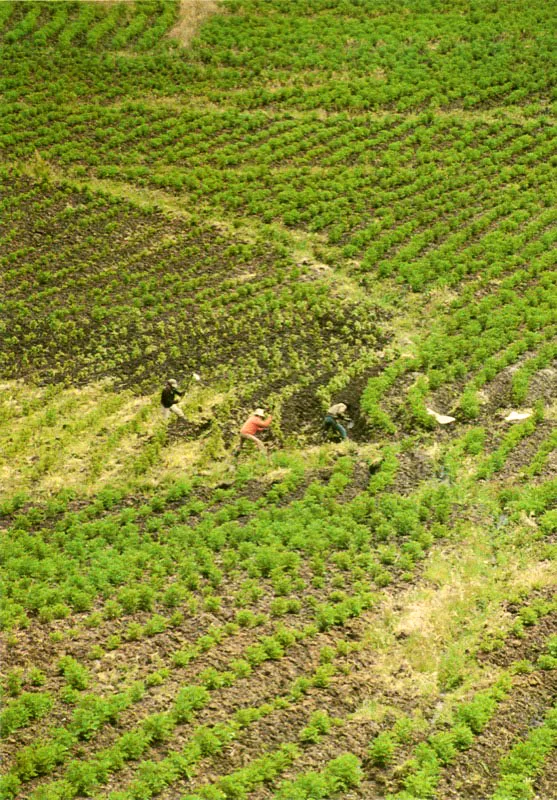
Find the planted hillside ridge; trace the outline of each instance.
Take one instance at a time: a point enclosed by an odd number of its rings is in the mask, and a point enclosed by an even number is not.
[[[6,643],[0,676],[1,794],[7,799],[309,800],[556,799],[557,551],[555,175],[554,6],[546,2],[410,0],[298,0],[31,2],[0,2],[0,540],[3,586],[0,620]],[[265,419],[261,452],[248,440],[237,450],[246,419]]]
[[[280,241],[273,245],[257,236],[239,241],[216,225],[194,220],[171,219],[155,210],[138,209],[131,204],[64,186],[37,184],[30,178],[7,172],[3,180],[3,262],[5,266],[5,323],[9,347],[3,355],[2,377],[30,376],[52,383],[67,378],[82,381],[118,375],[123,386],[150,387],[170,372],[203,368],[217,380],[233,367],[245,382],[266,372],[267,382],[260,390],[267,393],[273,384],[296,384],[305,353],[322,361],[321,381],[331,374],[331,351],[351,362],[376,343],[379,334],[372,304],[358,304],[331,294],[328,283],[295,262]],[[297,327],[295,320],[308,311],[308,325]],[[356,341],[351,331],[360,329]]]

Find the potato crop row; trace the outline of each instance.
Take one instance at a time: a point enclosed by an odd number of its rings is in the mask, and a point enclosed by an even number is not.
[[[61,6],[55,2],[4,3],[0,24],[3,29],[3,42],[12,45],[19,43],[36,47],[57,47],[63,50],[72,46],[95,48],[99,46],[119,48],[132,44],[140,50],[147,50],[161,43],[161,39],[175,21],[177,13],[176,2],[164,3],[152,0],[135,4],[118,3],[109,8],[93,3],[82,3],[70,1]]]
[[[324,375],[330,371],[331,353],[346,360],[375,342],[377,329],[373,316],[348,301],[337,301],[329,295],[327,284],[292,262],[280,242],[274,248],[263,242],[236,243],[212,226],[168,222],[156,212],[140,211],[124,204],[77,192],[68,188],[54,192],[52,205],[49,196],[10,195],[0,234],[0,256],[6,268],[3,310],[10,349],[5,352],[1,368],[5,375],[13,372],[17,360],[19,375],[27,372],[61,378],[68,373],[71,355],[73,376],[97,377],[120,370],[135,383],[152,383],[155,374],[172,370],[183,371],[186,359],[192,369],[215,370],[214,376],[224,375],[235,363],[243,382],[255,378],[264,368],[270,381],[302,374],[302,366],[309,353],[321,350]],[[305,309],[313,309],[314,324],[297,330],[294,320]],[[49,234],[42,233],[42,214],[49,216]],[[349,325],[361,329],[357,339],[348,336]],[[112,256],[117,247],[119,255],[117,263]],[[111,301],[116,292],[119,299],[116,305]],[[4,187],[12,184],[8,175]],[[159,348],[164,343],[164,357]]]

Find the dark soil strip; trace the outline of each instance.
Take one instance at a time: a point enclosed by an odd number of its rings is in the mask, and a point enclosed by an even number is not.
[[[527,675],[515,676],[513,691],[484,730],[476,739],[472,747],[453,765],[446,769],[439,783],[437,796],[446,800],[476,800],[490,797],[495,789],[499,775],[499,761],[516,743],[527,736],[529,729],[541,725],[547,711],[557,696],[557,671],[540,671]]]
[[[496,474],[498,478],[507,479],[516,476],[519,471],[527,467],[531,462],[541,445],[552,433],[554,426],[550,421],[538,424],[533,434],[523,439],[513,450],[509,455],[503,468]]]
[[[432,461],[425,453],[419,450],[413,450],[401,453],[397,456],[399,464],[394,481],[390,489],[392,492],[404,495],[408,495],[416,488],[418,484],[433,477],[434,470]]]
[[[553,749],[548,755],[544,764],[544,771],[534,783],[535,800],[557,800],[557,749]]]
[[[288,692],[293,681],[300,676],[309,676],[319,664],[320,649],[326,645],[334,647],[338,639],[333,633],[321,633],[313,639],[296,644],[281,660],[265,662],[250,676],[235,683],[232,687],[212,693],[210,702],[198,715],[193,725],[178,726],[168,745],[159,747],[150,752],[149,759],[159,761],[171,751],[181,750],[190,740],[193,730],[200,725],[213,725],[227,722],[238,709],[256,706]],[[106,791],[119,789],[134,779],[137,765],[129,764],[107,784]],[[357,637],[363,633],[366,627],[365,619],[359,618],[343,629],[344,635]],[[293,714],[293,709],[275,713],[270,717],[276,722],[272,727],[278,737],[276,747],[284,743],[284,726],[276,724],[277,714]],[[247,729],[246,736],[251,737],[253,729],[262,730],[270,721],[264,718]],[[199,770],[199,782],[206,782],[209,778],[209,764]],[[250,739],[246,756],[250,760],[258,755],[251,750],[254,743]],[[225,752],[237,753],[238,745],[236,740]],[[255,737],[259,745],[264,741],[264,750],[269,749],[270,743]],[[230,770],[241,764],[233,760]],[[224,774],[219,768],[214,777]],[[180,788],[183,793],[184,787],[183,783]],[[219,761],[224,757],[216,756]],[[242,746],[243,758],[245,753]]]
[[[374,653],[370,648],[351,655],[343,661],[353,669],[348,675],[336,675],[326,689],[312,688],[305,697],[293,707],[266,717],[247,729],[242,736],[199,772],[199,778],[192,787],[186,787],[190,792],[201,783],[214,782],[267,753],[277,749],[287,741],[296,743],[304,749],[302,756],[276,782],[294,778],[301,773],[311,770],[320,771],[326,761],[344,752],[352,752],[364,760],[369,742],[379,732],[380,727],[376,721],[368,719],[347,719],[348,715],[352,714],[370,697],[385,697],[388,692],[387,688],[379,683],[373,673]],[[299,742],[299,733],[308,722],[312,712],[325,710],[333,717],[338,717],[344,721],[339,727],[333,727],[320,743],[304,746]],[[415,697],[397,695],[396,702],[400,710],[409,713],[416,707]],[[261,800],[272,796],[276,786],[259,788],[250,795],[250,800]],[[173,789],[160,800],[176,800],[180,795]]]
[[[526,628],[524,637],[520,638],[512,635],[507,638],[502,648],[489,653],[480,653],[477,658],[483,663],[495,665],[502,668],[507,668],[514,662],[524,660],[535,662],[540,655],[546,651],[548,637],[557,634],[557,613],[553,613],[539,619],[534,626]]]

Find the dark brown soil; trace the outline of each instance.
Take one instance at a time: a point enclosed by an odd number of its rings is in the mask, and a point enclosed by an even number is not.
[[[364,717],[353,720],[349,716],[357,711],[365,701],[378,696],[384,699],[388,697],[388,689],[379,682],[373,671],[374,657],[373,649],[366,648],[339,660],[338,665],[350,671],[346,674],[339,674],[333,677],[329,686],[325,688],[311,688],[303,699],[287,710],[274,712],[248,728],[233,744],[200,770],[191,790],[201,783],[210,782],[241,767],[261,755],[279,747],[286,742],[300,743],[299,734],[314,711],[326,711],[332,717],[338,717],[341,721],[340,726],[336,726],[316,744],[302,745],[303,753],[293,766],[280,776],[280,781],[290,779],[307,770],[320,770],[326,760],[348,751],[365,760],[367,747],[371,739],[380,729],[377,723]],[[411,713],[416,704],[415,698],[396,695],[397,708],[406,713]],[[249,798],[267,798],[272,796],[274,787],[260,787],[251,794]],[[179,797],[173,792],[168,792],[164,800]]]
[[[0,256],[13,257],[4,289],[6,302],[5,317],[14,343],[0,358],[0,376],[32,378],[44,383],[91,381],[110,376],[120,385],[152,393],[172,374],[178,378],[196,371],[216,381],[257,383],[261,402],[281,385],[297,385],[301,373],[310,370],[322,384],[331,374],[330,352],[343,351],[345,362],[352,363],[363,347],[374,347],[379,326],[371,308],[365,316],[355,304],[331,297],[318,277],[298,266],[270,241],[246,242],[225,233],[216,224],[171,219],[158,210],[140,210],[121,200],[115,209],[104,199],[73,189],[58,190],[46,184],[35,198],[27,199],[25,193],[36,186],[31,177],[14,176],[11,190],[22,198],[15,211],[8,207],[2,223],[16,226],[17,238],[0,246]],[[359,317],[359,343],[353,342],[352,321]],[[301,284],[308,287],[297,301],[294,296]],[[32,200],[45,206],[38,214]],[[49,192],[54,194],[54,203],[48,206]],[[297,424],[285,434],[298,433]]]
[[[555,427],[553,423],[549,421],[538,423],[533,433],[529,436],[522,439],[519,445],[512,450],[507,459],[503,468],[497,474],[498,478],[505,479],[520,477],[520,472],[528,466],[531,462],[542,443],[550,436]]]
[[[483,413],[489,415],[493,414],[502,408],[513,407],[512,388],[513,375],[517,370],[522,362],[502,370],[492,381],[485,385],[483,392],[489,400],[482,408]],[[530,381],[528,393],[522,405],[531,406],[538,400],[549,402],[553,400],[557,394],[557,369],[548,367],[533,375]],[[528,360],[524,357],[522,361]]]
[[[434,467],[432,461],[423,451],[417,450],[409,450],[398,455],[399,464],[391,491],[401,494],[408,494],[412,492],[418,484],[432,477],[434,473]]]
[[[503,702],[482,733],[478,735],[471,748],[463,753],[456,763],[446,769],[439,784],[438,796],[450,800],[474,800],[491,796],[498,779],[498,764],[501,759],[515,743],[526,736],[530,728],[540,725],[544,716],[557,697],[557,673],[553,671],[541,671],[526,675],[519,675],[515,677],[510,697]]]
[[[327,410],[322,404],[317,395],[317,389],[325,383],[327,379],[322,379],[309,386],[297,391],[284,403],[281,414],[281,428],[287,435],[298,433],[309,443],[318,443],[328,441],[340,441],[340,436],[323,428],[323,421]],[[360,405],[361,397],[370,378],[380,373],[380,368],[376,367],[353,379],[331,399],[331,403],[345,403],[348,407],[348,415],[350,419],[347,429],[349,439],[361,443],[366,443],[373,440],[372,430],[361,411]],[[331,378],[332,374],[323,378]]]
[[[519,637],[512,634],[505,639],[503,647],[488,653],[480,653],[477,658],[483,663],[489,663],[504,668],[517,661],[528,660],[535,663],[537,659],[546,649],[548,639],[557,633],[557,613],[553,613],[542,617],[533,625],[525,627],[523,636]]]

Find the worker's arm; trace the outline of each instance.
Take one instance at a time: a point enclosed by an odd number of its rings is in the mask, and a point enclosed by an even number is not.
[[[259,429],[268,428],[272,421],[272,415],[269,415],[266,420],[262,420],[258,418],[255,421],[257,428]]]

